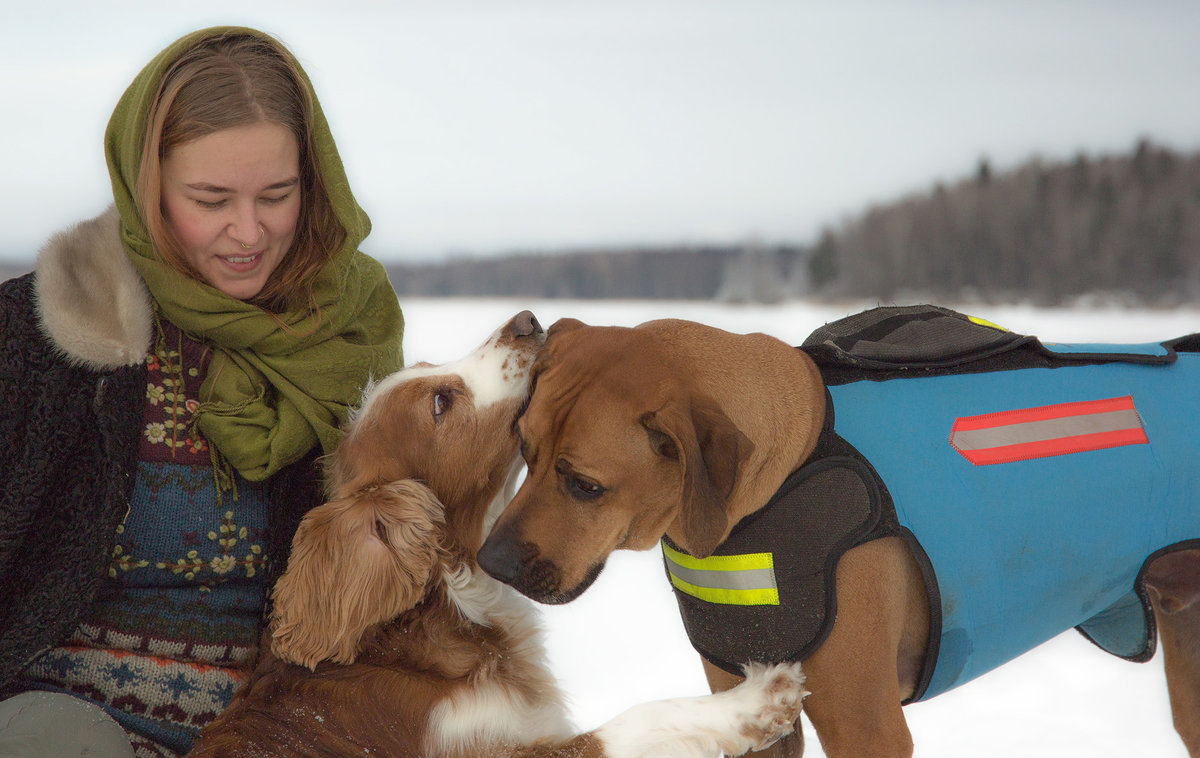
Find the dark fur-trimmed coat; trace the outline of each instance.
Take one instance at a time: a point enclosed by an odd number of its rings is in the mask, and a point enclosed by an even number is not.
[[[111,210],[56,236],[41,250],[34,273],[0,284],[0,693],[40,653],[60,643],[75,627],[101,587],[114,546],[117,526],[126,514],[132,493],[147,380],[145,361],[154,333],[150,295],[122,249],[116,212]],[[268,587],[282,571],[293,533],[303,513],[322,501],[320,470],[315,452],[268,480],[269,524]]]

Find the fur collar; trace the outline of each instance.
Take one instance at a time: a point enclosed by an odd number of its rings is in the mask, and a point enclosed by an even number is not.
[[[81,223],[52,237],[38,254],[35,270],[35,296],[42,329],[58,350],[73,364],[99,371],[108,371],[142,362],[150,348],[153,335],[153,313],[149,291],[126,255],[121,240],[120,219],[114,206],[100,216]]]

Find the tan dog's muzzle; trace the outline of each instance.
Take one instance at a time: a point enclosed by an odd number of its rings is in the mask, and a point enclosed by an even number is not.
[[[593,564],[585,573],[583,581],[565,589],[562,585],[563,570],[553,561],[541,556],[537,546],[530,542],[522,540],[519,525],[512,521],[499,525],[483,544],[477,556],[478,563],[488,574],[534,600],[546,604],[564,604],[572,601],[588,589],[603,570],[605,563]]]

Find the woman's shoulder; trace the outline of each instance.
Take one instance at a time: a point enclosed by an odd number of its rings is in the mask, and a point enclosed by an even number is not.
[[[10,300],[16,302],[27,300],[31,297],[33,277],[33,271],[15,276],[0,282],[0,296],[6,303]]]
[[[31,272],[0,283],[0,347],[6,352],[11,352],[14,344],[38,337],[36,310],[34,291],[34,274]]]
[[[95,370],[109,370],[142,362],[149,348],[153,333],[153,314],[149,291],[123,250],[118,213],[111,207],[98,217],[81,222],[53,236],[40,251],[31,281],[33,303],[36,310],[39,329],[70,363]]]

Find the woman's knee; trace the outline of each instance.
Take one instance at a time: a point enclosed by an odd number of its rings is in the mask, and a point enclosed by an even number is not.
[[[133,750],[124,730],[98,706],[67,694],[31,691],[0,701],[0,755],[18,758],[38,758],[88,756],[92,758],[132,758]]]

